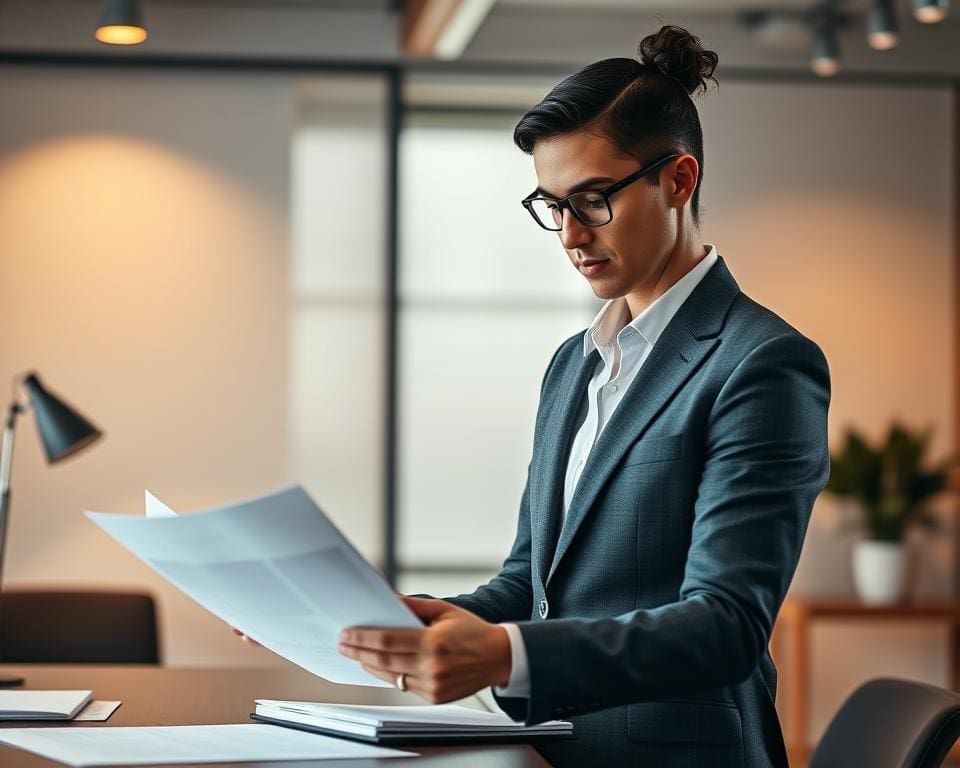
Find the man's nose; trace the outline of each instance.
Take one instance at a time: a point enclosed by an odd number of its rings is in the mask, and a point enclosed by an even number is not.
[[[563,247],[567,250],[574,250],[587,244],[592,241],[592,234],[591,229],[580,222],[569,208],[565,208],[562,213],[562,220],[561,229],[559,234]]]

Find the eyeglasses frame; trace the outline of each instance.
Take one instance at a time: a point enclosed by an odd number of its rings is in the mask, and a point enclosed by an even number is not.
[[[520,201],[540,227],[548,231],[562,231],[562,223],[555,228],[548,227],[540,219],[532,209],[533,201],[542,200],[556,203],[561,213],[561,222],[563,208],[568,208],[576,219],[585,226],[594,228],[606,225],[612,221],[613,211],[609,201],[610,196],[648,174],[670,160],[680,156],[680,153],[671,153],[643,167],[624,178],[604,188],[595,190],[582,190],[559,199],[538,195],[536,190]],[[600,194],[603,198],[609,214],[609,218],[601,224],[592,224],[584,221],[569,201],[571,197],[587,193]]]

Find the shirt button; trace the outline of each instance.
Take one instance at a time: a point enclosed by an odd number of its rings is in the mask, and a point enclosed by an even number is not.
[[[613,392],[617,392],[618,390],[618,388],[616,384],[610,384],[610,390]]]
[[[547,618],[549,608],[547,600],[544,598],[539,601],[538,612],[542,620]]]

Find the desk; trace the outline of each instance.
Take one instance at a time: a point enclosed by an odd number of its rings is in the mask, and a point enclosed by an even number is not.
[[[856,600],[827,598],[811,599],[792,598],[784,602],[780,611],[772,640],[771,649],[777,664],[786,671],[782,678],[784,691],[789,700],[790,719],[785,734],[791,761],[801,763],[809,757],[811,748],[807,741],[810,675],[812,660],[810,656],[810,631],[813,623],[832,620],[853,620],[867,622],[889,622],[899,624],[929,624],[946,626],[949,630],[947,687],[960,691],[960,602],[948,601],[931,601],[874,606],[864,604]],[[787,665],[782,664],[782,640],[789,637],[790,651]],[[956,748],[950,755],[955,760],[959,753]],[[878,669],[878,677],[885,675]]]
[[[95,699],[122,700],[122,704],[106,723],[73,723],[74,727],[246,723],[255,698],[335,701],[339,703],[394,704],[424,703],[420,699],[394,690],[333,685],[297,668],[255,669],[168,668],[136,666],[108,667],[103,666],[29,665],[0,665],[0,676],[20,675],[26,677],[29,688],[93,689]],[[524,745],[473,746],[410,748],[423,755],[414,765],[425,768],[550,768],[532,747]],[[214,768],[226,768],[231,765],[295,768],[368,768],[373,765],[401,768],[394,759],[366,760],[350,760],[278,763],[205,764]],[[5,768],[50,768],[63,765],[0,744],[0,764]],[[4,721],[0,727],[22,727],[28,723]]]

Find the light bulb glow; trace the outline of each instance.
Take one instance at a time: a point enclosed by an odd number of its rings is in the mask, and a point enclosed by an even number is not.
[[[872,49],[879,51],[891,50],[897,46],[899,41],[898,35],[893,32],[883,31],[871,32],[867,39]]]
[[[98,28],[95,33],[96,39],[102,43],[116,45],[133,45],[141,43],[147,39],[147,31],[143,27],[128,25],[106,25]]]
[[[930,6],[915,9],[915,18],[922,23],[938,23],[946,17],[946,12],[941,8]]]
[[[822,77],[831,77],[837,75],[840,70],[840,63],[838,59],[827,57],[819,57],[811,59],[811,67],[814,73]]]
[[[938,23],[944,20],[948,14],[949,8],[949,0],[914,0],[914,16],[918,22],[929,24],[933,24]]]

